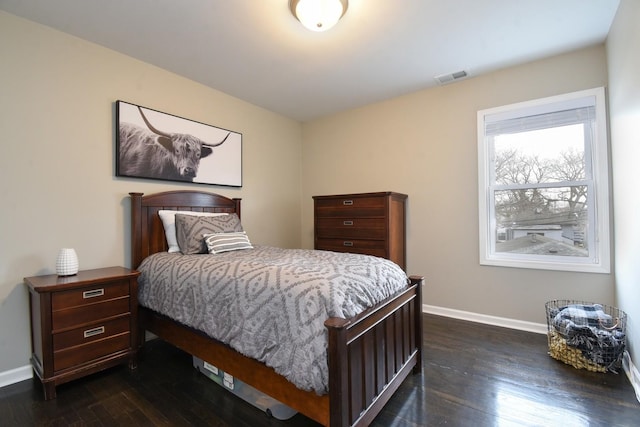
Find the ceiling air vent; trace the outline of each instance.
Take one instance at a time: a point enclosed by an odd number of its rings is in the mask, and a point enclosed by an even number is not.
[[[458,71],[453,73],[443,74],[435,77],[436,81],[440,84],[446,84],[452,82],[452,81],[464,78],[468,76],[468,74],[466,71],[462,70],[463,71]]]

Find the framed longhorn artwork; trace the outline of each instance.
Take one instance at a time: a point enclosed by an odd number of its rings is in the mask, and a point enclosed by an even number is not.
[[[209,125],[119,100],[116,104],[116,176],[152,179],[237,187],[242,187],[242,134],[237,132]]]

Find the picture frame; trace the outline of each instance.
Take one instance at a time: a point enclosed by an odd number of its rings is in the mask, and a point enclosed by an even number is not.
[[[242,134],[237,132],[191,120],[120,100],[116,104],[116,176],[237,187],[242,187]]]

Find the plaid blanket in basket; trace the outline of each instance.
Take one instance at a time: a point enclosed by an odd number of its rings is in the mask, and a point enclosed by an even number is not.
[[[625,348],[625,333],[617,328],[617,320],[604,312],[602,304],[571,304],[560,308],[556,312],[550,313],[554,316],[552,322],[556,331],[566,340],[566,344],[582,351],[584,357],[614,372]]]
[[[561,307],[555,316],[553,322],[554,326],[558,332],[566,338],[570,335],[573,329],[577,326],[585,326],[599,328],[603,327],[608,328],[614,326],[614,322],[612,317],[603,311],[603,306],[599,304],[592,304],[588,305],[582,304],[571,304],[565,307]]]

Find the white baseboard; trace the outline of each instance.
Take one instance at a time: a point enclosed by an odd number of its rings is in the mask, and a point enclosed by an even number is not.
[[[547,325],[543,324],[493,316],[458,310],[423,304],[423,312],[453,318],[480,323],[503,327],[537,333],[543,334],[547,334]]]
[[[33,378],[33,371],[31,365],[25,365],[25,366],[2,372],[0,372],[0,388],[22,381]]]
[[[623,368],[633,388],[634,388],[637,400],[640,402],[640,373],[633,363],[630,355],[626,350],[623,357]]]

